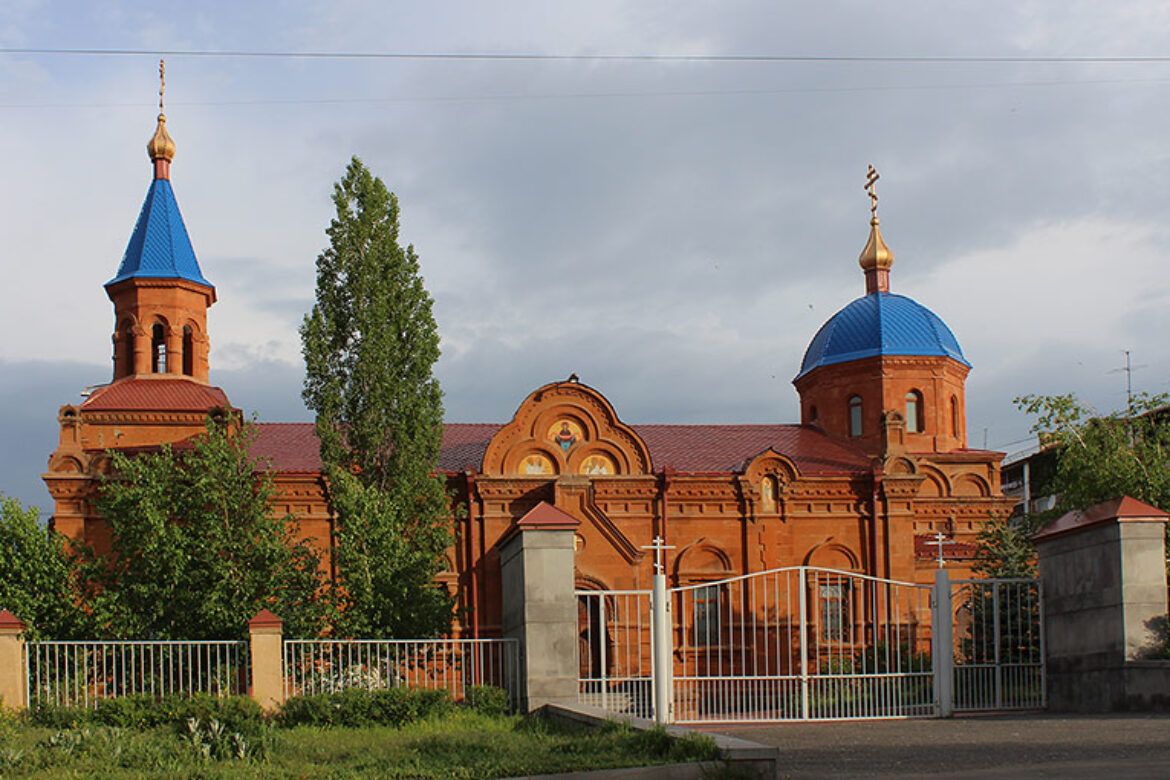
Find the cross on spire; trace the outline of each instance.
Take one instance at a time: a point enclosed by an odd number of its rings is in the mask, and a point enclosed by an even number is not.
[[[164,110],[165,72],[165,59],[160,59],[159,70],[160,85],[159,90],[159,107],[160,115]]]

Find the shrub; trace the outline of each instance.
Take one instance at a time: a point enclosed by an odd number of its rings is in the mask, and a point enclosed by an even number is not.
[[[277,723],[284,727],[307,725],[318,726],[338,726],[354,728],[379,725],[398,726],[445,712],[450,707],[450,699],[445,691],[405,688],[392,688],[380,690],[349,689],[342,692],[293,697],[286,701],[277,718]]]
[[[293,696],[285,701],[276,717],[276,723],[284,728],[304,725],[319,726],[335,725],[334,715],[336,708],[329,694]]]
[[[495,686],[485,685],[471,686],[466,689],[464,704],[475,712],[487,716],[500,716],[508,714],[510,710],[510,703],[508,693],[504,690]]]
[[[179,719],[167,721],[185,728],[186,722],[193,718],[204,722],[219,721],[228,732],[252,735],[260,733],[265,725],[264,713],[260,706],[252,699],[246,696],[216,697],[205,694],[199,694],[179,700],[181,705],[177,708]]]
[[[93,711],[78,707],[69,707],[53,704],[39,703],[29,709],[29,721],[35,725],[55,729],[66,729],[75,728],[86,722],[90,722]]]
[[[30,711],[30,720],[36,725],[59,729],[74,728],[84,724],[97,724],[120,728],[148,729],[163,726],[171,726],[181,734],[188,719],[195,718],[203,721],[218,720],[229,731],[253,735],[259,733],[264,724],[262,709],[253,701],[245,696],[217,697],[202,693],[189,696],[169,695],[157,698],[142,694],[136,694],[100,700],[92,709],[81,707],[67,707],[42,703]]]

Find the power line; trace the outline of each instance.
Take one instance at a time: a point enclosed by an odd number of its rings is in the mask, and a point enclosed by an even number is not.
[[[606,99],[672,97],[723,97],[818,93],[835,93],[962,90],[972,89],[1031,88],[1128,84],[1167,84],[1170,78],[1149,79],[1108,79],[954,83],[820,87],[803,87],[752,89],[732,89],[574,92],[507,93],[467,95],[401,96],[336,98],[266,98],[234,100],[188,101],[171,101],[170,106],[222,106],[405,103],[429,103],[495,101],[523,101],[577,99]],[[142,102],[123,101],[119,102],[52,103],[0,103],[2,109],[56,108],[141,108]]]
[[[430,60],[512,61],[627,62],[649,62],[844,63],[934,63],[1137,64],[1170,63],[1170,56],[1139,55],[1129,56],[968,56],[900,55],[878,56],[850,55],[769,55],[759,54],[723,55],[614,53],[608,54],[550,54],[528,53],[448,52],[292,51],[169,49],[129,49],[0,47],[0,54],[103,56],[146,56],[303,59]]]

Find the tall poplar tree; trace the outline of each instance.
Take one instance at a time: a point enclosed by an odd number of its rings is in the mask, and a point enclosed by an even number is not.
[[[450,518],[443,478],[435,473],[443,430],[442,392],[431,370],[439,355],[439,337],[413,246],[400,246],[398,199],[354,156],[334,190],[335,217],[326,231],[331,243],[317,258],[316,303],[300,328],[307,371],[303,397],[316,416],[316,428],[337,524],[336,557],[340,613],[335,630],[341,635],[400,638],[435,635],[449,628],[452,603],[434,583],[449,542]]]

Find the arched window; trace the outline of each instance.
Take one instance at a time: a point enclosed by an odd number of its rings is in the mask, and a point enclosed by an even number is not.
[[[905,395],[906,411],[905,415],[906,423],[906,430],[910,433],[921,433],[925,431],[925,422],[924,405],[922,393],[917,390],[911,390]]]
[[[858,437],[862,435],[862,399],[855,395],[850,398],[848,402],[849,406],[849,426],[850,436],[854,437]]]
[[[692,591],[692,645],[696,647],[707,647],[720,644],[722,608],[722,586],[717,584],[699,587]]]
[[[119,377],[133,374],[135,370],[135,343],[134,324],[132,320],[127,319],[122,322],[120,329],[121,339],[121,351],[116,356],[116,370]]]
[[[816,405],[811,405],[809,411],[809,423],[816,423],[818,420],[818,410]]]
[[[952,395],[950,401],[951,432],[953,436],[958,437],[960,436],[961,425],[959,404],[956,396]]]
[[[167,358],[165,338],[165,329],[163,325],[159,324],[154,324],[152,330],[151,369],[152,373],[166,373],[167,367]]]
[[[817,578],[817,593],[819,617],[819,634],[822,642],[849,642],[852,634],[852,593],[851,582],[848,578],[820,571]]]
[[[189,376],[193,376],[194,358],[194,342],[192,329],[188,326],[184,326],[183,330],[182,351],[182,374]]]

